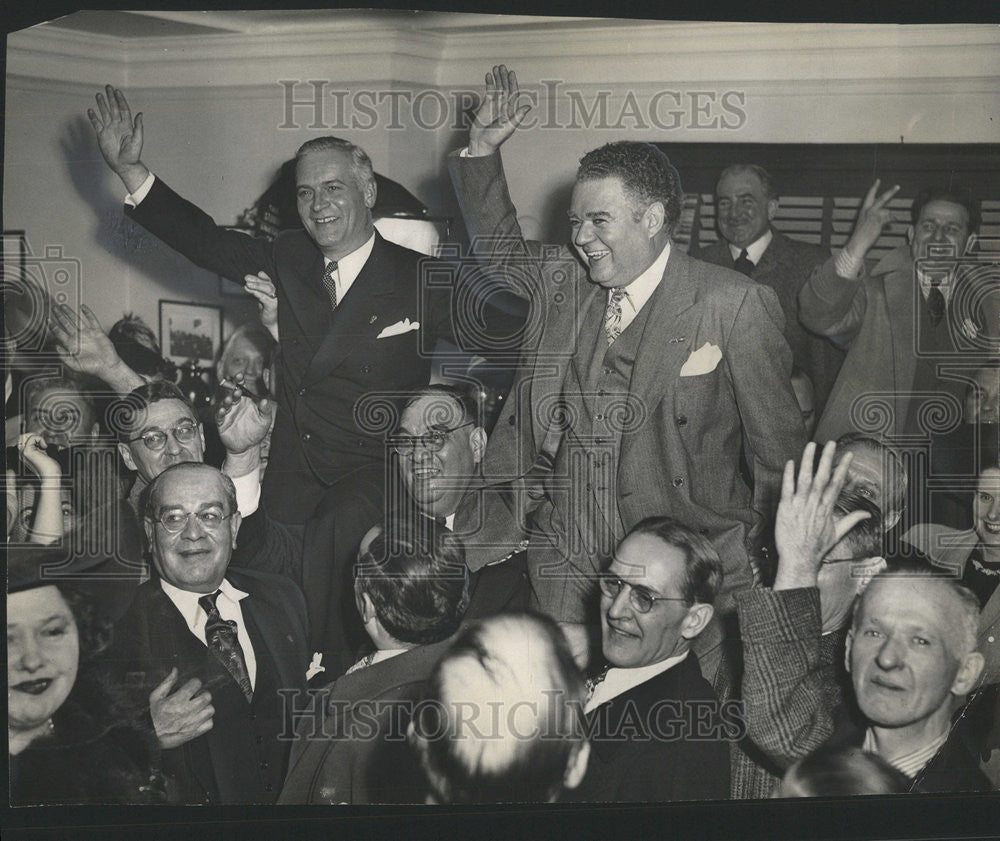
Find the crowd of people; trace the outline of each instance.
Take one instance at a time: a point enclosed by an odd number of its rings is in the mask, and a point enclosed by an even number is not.
[[[221,227],[143,163],[143,120],[110,85],[88,113],[104,160],[126,188],[125,214],[200,267],[242,283],[259,302],[260,323],[242,325],[225,342],[209,399],[192,402],[147,327],[130,315],[106,333],[90,309],[46,301],[46,357],[15,349],[7,358],[8,711],[12,804],[304,804],[566,802],[647,802],[993,791],[1000,783],[1000,385],[1000,276],[962,269],[979,223],[979,205],[960,189],[930,187],[913,199],[907,244],[871,261],[898,188],[870,187],[846,246],[832,254],[773,229],[780,196],[766,169],[738,162],[720,172],[715,198],[720,242],[692,255],[671,240],[681,213],[681,176],[655,145],[621,140],[581,158],[568,212],[573,249],[525,241],[505,179],[500,150],[528,115],[514,72],[494,66],[466,145],[447,160],[479,271],[424,256],[383,239],[371,224],[377,189],[370,158],[359,146],[331,136],[306,141],[294,161],[300,229],[259,240]],[[487,419],[472,376],[431,384],[432,353],[440,338],[512,369],[512,384],[498,417]],[[462,310],[484,277],[526,300],[528,316]]]

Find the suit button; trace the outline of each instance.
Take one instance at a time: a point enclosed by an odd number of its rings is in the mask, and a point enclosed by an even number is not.
[[[700,530],[699,528],[699,533],[704,536],[708,536],[709,532],[709,528],[701,528]]]
[[[603,414],[596,414],[594,417],[595,421],[601,421],[605,418]]]
[[[672,481],[673,487],[681,487],[684,483],[683,477],[675,477]]]
[[[301,437],[302,442],[307,442],[311,440],[311,434],[307,433],[304,433]]]
[[[256,719],[256,717],[255,713],[251,711],[251,712],[248,713],[248,719],[252,721]]]
[[[259,763],[260,770],[267,770],[269,766],[267,761],[263,761]]]
[[[365,443],[364,439],[357,439],[357,446],[360,447],[364,447]]]
[[[255,738],[255,743],[259,745],[260,744],[262,744],[264,740],[263,736],[259,735],[258,734]]]
[[[677,424],[680,426],[686,425],[688,421],[687,417],[684,415],[679,415],[676,419]]]
[[[271,784],[267,784],[263,787],[265,791],[269,792],[273,791],[273,787]]]
[[[990,643],[994,643],[995,641],[995,637],[994,635],[990,635],[986,640]]]
[[[515,417],[512,413],[509,418],[509,425],[514,426],[515,424]]]
[[[361,372],[364,373],[369,373],[371,369],[370,365],[366,365],[361,368]]]

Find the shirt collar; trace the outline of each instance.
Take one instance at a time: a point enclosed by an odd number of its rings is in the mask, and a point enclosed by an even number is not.
[[[949,733],[947,729],[938,737],[927,744],[895,757],[890,757],[879,754],[877,743],[873,729],[869,728],[866,732],[862,750],[878,754],[885,760],[910,778],[915,777],[939,751],[948,738]]]
[[[762,236],[746,247],[748,258],[756,267],[773,238],[773,232],[769,227]],[[729,243],[729,249],[734,262],[744,250]]]
[[[662,279],[671,249],[671,244],[668,240],[661,252],[650,266],[635,279],[623,288],[626,293],[622,303],[628,302],[632,308],[633,314],[638,312],[651,296]],[[612,290],[608,289],[608,296],[610,297]]]
[[[374,231],[372,236],[363,244],[354,251],[337,261],[337,270],[340,281],[343,286],[349,286],[361,271],[368,259],[374,246],[375,236]],[[334,261],[324,256],[324,267]]]
[[[635,668],[621,668],[613,667],[609,668],[603,680],[596,685],[594,692],[586,706],[585,712],[589,712],[593,709],[623,694],[629,690],[644,683],[680,663],[688,656],[688,650],[680,654],[646,666]]]
[[[199,624],[204,624],[205,613],[201,608],[198,601],[203,594],[183,590],[160,578],[160,585],[164,592],[178,609],[189,629],[195,631]],[[219,587],[220,593],[220,601],[224,598],[235,604],[250,595],[233,586],[228,580],[224,579]]]

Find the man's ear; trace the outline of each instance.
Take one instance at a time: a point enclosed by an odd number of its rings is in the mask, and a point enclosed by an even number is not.
[[[966,240],[964,245],[963,254],[969,253],[972,249],[975,243],[976,239],[976,234],[970,233]]]
[[[100,426],[96,420],[92,425],[88,437],[94,439],[98,436],[100,431]]]
[[[151,548],[153,544],[153,536],[155,528],[155,523],[144,517],[142,521],[143,527],[147,541],[148,546]]]
[[[584,739],[570,757],[563,781],[564,788],[568,790],[578,787],[584,778],[587,768],[590,752],[590,742]]]
[[[377,185],[375,179],[371,178],[367,183],[363,189],[363,192],[366,206],[370,209],[374,207],[377,197]]]
[[[204,455],[205,447],[205,438],[204,431],[202,423],[198,423],[198,434],[200,442],[202,452]]]
[[[359,600],[359,610],[363,623],[366,624],[373,619],[377,621],[377,617],[373,601],[368,593],[356,591],[357,596]]]
[[[707,626],[711,620],[714,613],[714,608],[712,605],[703,603],[696,603],[690,607],[681,627],[681,636],[687,640],[691,640],[698,636]]]
[[[899,522],[902,512],[901,510],[890,510],[883,520],[883,531],[887,533]]]
[[[850,661],[853,642],[853,626],[848,631],[845,641],[845,648],[844,663],[847,674],[851,672],[851,668]]]
[[[974,651],[964,657],[950,691],[957,696],[967,695],[976,685],[985,665],[985,658],[980,652]]]
[[[119,442],[117,445],[120,456],[128,469],[134,472],[138,471],[138,467],[132,456],[129,446],[125,443]]]
[[[915,227],[911,224],[907,226],[905,235],[908,246],[912,246],[913,244],[915,233]]]
[[[766,206],[766,211],[768,222],[772,221],[776,216],[779,205],[778,199],[769,199]]]
[[[656,201],[649,205],[643,215],[643,224],[650,239],[666,228],[666,219],[665,208],[662,202]]]
[[[470,443],[474,460],[474,463],[478,464],[484,456],[487,443],[487,436],[485,430],[481,427],[476,426],[470,434]]]
[[[233,547],[235,549],[237,544],[236,543],[237,534],[242,522],[242,516],[238,510],[235,511],[230,519],[230,528]]]

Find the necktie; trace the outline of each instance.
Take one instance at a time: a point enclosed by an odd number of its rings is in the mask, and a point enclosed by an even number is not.
[[[755,265],[749,258],[747,249],[743,249],[734,263],[734,268],[748,277],[751,276]]]
[[[927,299],[927,304],[932,326],[937,326],[941,321],[945,312],[945,301],[942,293],[940,289],[940,282],[931,279],[931,287]]]
[[[627,292],[623,287],[616,287],[611,290],[606,310],[605,325],[605,330],[609,347],[610,347],[622,332],[622,302]]]
[[[338,265],[337,261],[332,261],[325,266],[323,277],[323,285],[327,292],[331,306],[331,310],[335,310],[338,304],[338,300],[335,276],[338,270]]]
[[[610,669],[610,666],[606,666],[599,674],[585,680],[586,696],[586,701],[588,705],[592,700],[596,689],[605,679]]]
[[[215,603],[221,591],[217,590],[214,594],[201,596],[198,600],[199,604],[208,616],[206,627],[206,640],[209,648],[238,684],[248,702],[252,700],[253,693],[245,661],[244,654],[237,637],[237,624],[234,620],[223,620]]]

